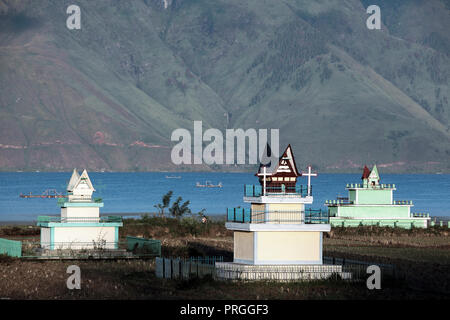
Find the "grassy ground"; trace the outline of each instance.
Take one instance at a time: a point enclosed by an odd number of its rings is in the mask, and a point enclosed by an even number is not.
[[[325,281],[289,283],[259,282],[248,283],[240,282],[221,282],[208,279],[181,281],[158,279],[154,275],[154,260],[130,261],[101,261],[65,262],[55,261],[39,262],[10,260],[0,262],[1,298],[26,299],[193,299],[325,299],[382,298],[387,294],[367,290],[363,284],[342,283],[330,281]],[[81,269],[81,290],[67,290],[66,285],[67,275],[66,270],[70,264],[77,264]],[[405,290],[388,288],[388,295],[419,297],[416,293],[409,293]]]
[[[390,299],[449,298],[450,244],[448,236],[449,229],[436,227],[425,230],[402,230],[398,229],[361,227],[349,229],[336,228],[324,236],[324,255],[380,263],[390,263],[396,266],[396,279],[384,279],[381,290],[368,290],[364,282],[356,283],[334,281],[330,280],[324,281],[285,283],[263,282],[225,282],[208,279],[195,279],[187,281],[156,279],[154,269],[154,260],[80,261],[28,261],[4,257],[0,257],[0,298],[25,299]],[[222,222],[211,222],[205,225],[192,220],[181,220],[154,218],[143,220],[126,220],[120,235],[131,235],[155,238],[162,241],[162,252],[164,256],[206,256],[221,255],[226,260],[232,260],[233,241],[231,233],[225,229]],[[81,267],[82,290],[70,290],[66,289],[67,267],[73,263]],[[38,228],[8,226],[0,229],[0,237],[8,238],[24,236],[37,236]]]

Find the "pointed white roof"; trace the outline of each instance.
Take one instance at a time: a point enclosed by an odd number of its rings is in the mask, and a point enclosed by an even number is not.
[[[95,191],[95,190],[91,181],[88,174],[86,169],[84,169],[84,170],[79,178],[79,179],[74,187],[75,188],[76,188],[81,184],[86,183],[89,189],[93,191]]]
[[[369,176],[369,179],[378,180],[380,179],[378,171],[376,165],[374,165],[372,170]]]
[[[380,178],[379,175],[378,170],[376,166],[377,165],[374,165],[372,170],[368,178],[369,183],[372,184],[378,185],[379,183]]]
[[[81,187],[81,189],[86,189],[94,191],[96,191],[93,186],[86,169],[85,168],[80,176],[76,170],[75,168],[72,175],[72,176],[67,187],[67,192],[72,192],[76,189]],[[82,187],[80,186],[83,185]]]
[[[67,186],[67,191],[69,192],[73,191],[75,185],[78,181],[80,177],[80,176],[76,169],[74,169],[71,177],[69,182]]]

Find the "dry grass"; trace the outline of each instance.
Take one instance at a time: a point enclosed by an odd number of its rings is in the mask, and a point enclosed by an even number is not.
[[[181,238],[179,237],[188,238],[202,237],[215,238],[219,238],[232,237],[232,232],[225,228],[223,221],[214,221],[210,220],[206,223],[201,223],[198,218],[190,217],[181,219],[167,218],[151,217],[152,218],[138,219],[125,219],[123,228],[121,230],[121,235],[126,235],[141,236],[149,238]]]
[[[274,299],[380,299],[389,297],[404,298],[414,298],[423,297],[420,293],[408,290],[400,283],[388,286],[382,291],[371,291],[367,290],[364,283],[354,283],[331,281],[323,281],[288,283],[264,282],[230,282],[214,281],[210,279],[196,279],[185,281],[158,279],[154,276],[154,260],[112,261],[51,261],[39,262],[14,260],[0,262],[0,298],[25,299],[181,299],[185,300],[194,299],[253,299],[257,300]],[[67,275],[66,270],[71,263],[79,266],[81,270],[81,290],[67,290],[66,285]],[[427,297],[438,297],[434,293]]]
[[[14,237],[37,236],[39,236],[40,232],[40,228],[35,226],[0,226],[0,237],[5,237],[9,238]]]
[[[431,248],[450,249],[450,243],[449,238],[450,230],[445,227],[433,227],[426,229],[407,229],[391,228],[387,227],[383,228],[375,227],[358,227],[356,228],[333,228],[331,232],[325,234],[325,244],[330,245],[361,246],[404,247]]]

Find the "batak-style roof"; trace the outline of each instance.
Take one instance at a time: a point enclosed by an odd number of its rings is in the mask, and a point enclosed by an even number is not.
[[[372,170],[368,178],[372,180],[378,180],[380,179],[377,167],[375,166],[377,165],[374,165]]]
[[[370,169],[366,166],[368,165],[365,165],[363,171],[363,173],[361,179],[366,179],[368,178],[370,174]]]
[[[69,192],[73,192],[73,190],[77,188],[81,183],[86,183],[89,189],[95,191],[95,190],[86,170],[85,168],[80,177],[76,169],[74,169],[71,178],[67,187],[67,191]]]
[[[280,158],[277,164],[273,170],[269,172],[266,172],[266,175],[273,176],[277,174],[286,175],[291,175],[297,177],[301,176],[301,173],[297,169],[294,156],[293,154],[291,145],[289,144]],[[263,176],[263,169],[265,165],[268,168],[272,167],[270,162],[266,165],[260,164],[258,171],[255,175],[258,176]],[[269,145],[267,143],[267,149],[266,153],[270,158],[271,154],[271,150]]]
[[[67,187],[67,191],[72,191],[75,185],[78,181],[80,177],[80,176],[76,169],[74,169],[71,177]]]

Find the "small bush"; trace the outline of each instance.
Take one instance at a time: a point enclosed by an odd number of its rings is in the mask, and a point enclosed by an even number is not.
[[[183,218],[180,222],[180,226],[182,227],[183,231],[184,234],[188,234],[194,236],[198,236],[200,233],[203,226],[199,225],[201,224],[193,218],[191,217],[187,218]]]

